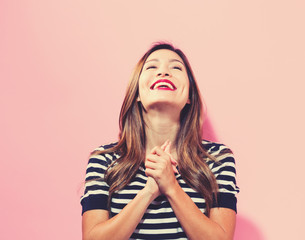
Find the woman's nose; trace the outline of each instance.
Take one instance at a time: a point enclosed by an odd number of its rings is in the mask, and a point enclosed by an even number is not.
[[[170,76],[170,74],[167,68],[163,67],[159,69],[157,73],[157,76],[162,77],[166,76]]]
[[[169,76],[169,73],[165,72],[160,72],[156,75],[159,76]]]

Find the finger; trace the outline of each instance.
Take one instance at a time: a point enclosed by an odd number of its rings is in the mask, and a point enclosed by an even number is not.
[[[163,157],[161,158],[169,159],[170,159],[170,158],[169,154],[165,153],[160,147],[157,146],[153,148],[151,152],[151,154],[153,154]]]
[[[151,177],[155,180],[159,179],[158,178],[158,172],[155,170],[148,168],[145,170],[145,174],[147,177]]]
[[[153,147],[150,153],[151,154],[156,154],[156,150],[158,147],[159,146],[155,146],[154,149]],[[162,147],[161,145],[160,149]]]
[[[178,163],[177,162],[170,154],[170,159],[172,164],[176,166],[177,166]]]
[[[169,140],[166,140],[162,146],[160,148],[164,151],[166,147],[168,144]]]
[[[168,154],[170,157],[171,163],[176,166],[177,166],[177,162],[172,156],[170,153],[171,151],[171,143],[169,140],[168,144],[164,150],[164,152]]]
[[[153,179],[153,170],[149,169],[146,169],[145,171],[145,175],[148,177],[152,177]]]
[[[145,168],[148,169],[148,168],[153,170],[157,169],[155,168],[158,167],[158,164],[154,162],[148,160],[148,161],[145,162]]]
[[[159,156],[155,154],[149,154],[146,156],[146,160],[148,160],[154,162],[158,162],[159,158]]]
[[[172,166],[174,173],[178,173],[177,174],[179,173],[177,169],[173,164]]]
[[[170,154],[171,144],[171,143],[169,140],[168,143],[165,147],[164,152],[168,153],[169,154]]]

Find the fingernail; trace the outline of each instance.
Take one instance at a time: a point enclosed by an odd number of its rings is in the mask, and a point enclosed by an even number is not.
[[[177,168],[173,166],[174,173],[178,173],[178,172]]]
[[[175,163],[176,165],[177,163],[177,162],[171,155],[171,161]]]

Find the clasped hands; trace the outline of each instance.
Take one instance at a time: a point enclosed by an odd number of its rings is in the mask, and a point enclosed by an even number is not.
[[[171,143],[168,139],[161,147],[155,146],[151,151],[146,157],[145,166],[146,168],[145,173],[148,177],[146,187],[152,192],[155,197],[161,194],[167,195],[171,189],[177,182],[176,178],[174,173],[178,173],[177,167],[177,161],[173,157],[170,152]]]

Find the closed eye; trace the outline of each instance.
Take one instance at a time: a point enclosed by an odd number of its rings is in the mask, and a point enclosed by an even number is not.
[[[182,69],[182,68],[178,66],[174,66],[173,69],[177,69],[181,71]]]
[[[156,68],[156,66],[152,65],[150,66],[149,66],[145,69],[147,70]]]

